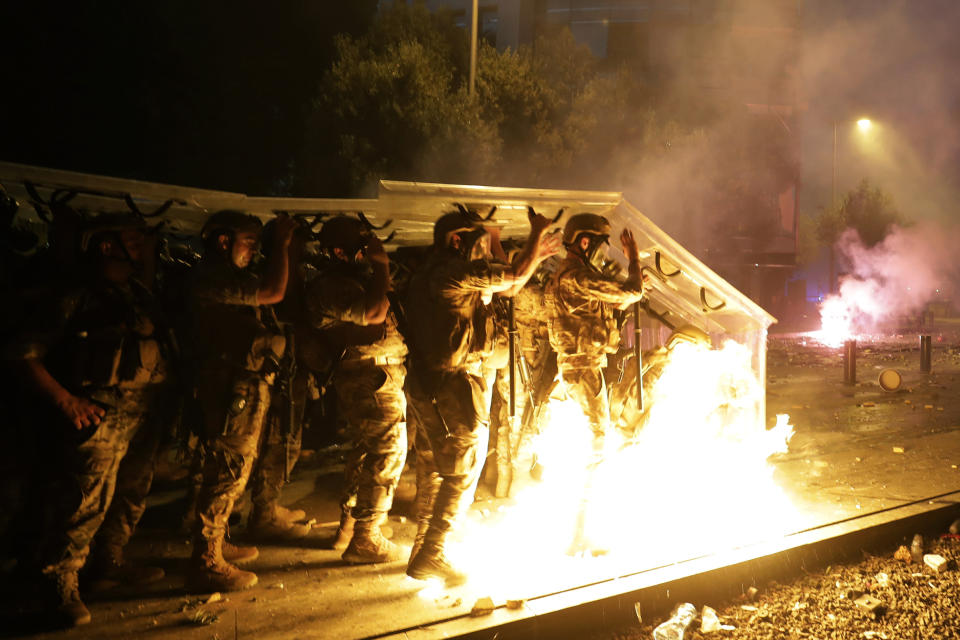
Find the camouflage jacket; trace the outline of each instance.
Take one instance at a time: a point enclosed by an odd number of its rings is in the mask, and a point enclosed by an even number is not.
[[[593,357],[617,351],[620,339],[619,331],[614,313],[616,306],[636,300],[638,291],[603,276],[574,256],[568,256],[548,283],[546,289],[547,307],[551,309],[549,324],[549,336],[550,344],[558,354],[566,356],[582,355]]]
[[[17,359],[40,359],[53,376],[73,394],[88,394],[97,389],[113,388],[136,389],[158,384],[168,377],[169,351],[159,306],[152,292],[134,279],[124,286],[98,279],[76,285],[47,296],[31,319],[30,326],[20,333],[6,348],[6,357]]]
[[[384,322],[374,325],[368,324],[366,318],[366,292],[371,282],[372,275],[367,272],[338,265],[328,265],[306,287],[306,312],[311,326],[320,330],[326,347],[336,352],[332,357],[343,362],[383,358],[385,363],[397,364],[402,362],[407,353],[407,346],[397,327],[396,319],[392,310],[388,312]]]
[[[417,364],[433,371],[444,370],[448,371],[477,366],[493,352],[495,341],[494,311],[490,301],[482,299],[484,290],[501,286],[510,272],[510,266],[484,260],[468,261],[450,250],[434,251],[411,277],[406,298],[408,337]]]
[[[218,363],[252,372],[260,372],[269,358],[278,360],[283,356],[285,344],[275,322],[265,323],[265,319],[274,320],[272,310],[258,305],[257,294],[260,283],[259,277],[248,269],[238,269],[229,260],[218,254],[206,255],[192,270],[188,294],[192,314],[191,329],[191,342],[201,363],[208,364]]]

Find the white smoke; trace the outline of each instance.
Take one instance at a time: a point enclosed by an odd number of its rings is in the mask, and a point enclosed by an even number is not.
[[[894,321],[900,316],[917,313],[933,300],[951,300],[960,280],[960,263],[958,253],[960,246],[960,230],[930,221],[906,228],[894,227],[884,240],[872,247],[865,246],[854,229],[847,230],[841,237],[836,247],[839,257],[848,266],[848,273],[840,279],[839,293],[828,296],[820,307],[825,324],[828,317],[844,317],[849,328],[861,331],[875,330]]]

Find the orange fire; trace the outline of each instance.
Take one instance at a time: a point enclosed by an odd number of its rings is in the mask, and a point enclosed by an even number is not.
[[[470,574],[469,590],[498,600],[526,598],[676,561],[734,545],[787,533],[798,521],[798,512],[773,480],[768,456],[785,451],[793,430],[784,414],[767,430],[760,412],[765,391],[751,366],[752,353],[743,345],[729,340],[716,350],[684,343],[677,346],[651,392],[650,418],[638,436],[630,441],[608,436],[601,463],[592,458],[589,427],[577,403],[560,397],[551,400],[549,423],[533,444],[544,471],[541,482],[524,481],[513,499],[474,508],[448,550],[450,558]],[[588,544],[585,553],[569,554],[579,521]],[[521,465],[520,477],[529,466]],[[436,595],[428,589],[423,597]]]

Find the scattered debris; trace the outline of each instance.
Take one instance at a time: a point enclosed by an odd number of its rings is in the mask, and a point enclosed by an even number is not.
[[[285,588],[284,583],[282,582],[271,584],[269,588],[274,589],[284,590]]]
[[[442,608],[453,608],[458,607],[462,605],[462,600],[459,596],[455,598],[449,594],[445,594],[435,599],[435,604]]]
[[[924,540],[922,535],[918,533],[913,536],[910,548],[911,556],[913,561],[919,563],[922,561],[924,552]]]
[[[214,592],[205,600],[205,604],[210,604],[222,601],[222,596],[220,592]]]
[[[876,574],[874,578],[876,585],[881,588],[888,587],[890,582],[890,579],[888,574],[884,572],[879,572],[881,573]]]
[[[474,603],[469,615],[477,617],[491,614],[495,608],[493,601],[490,597],[481,597]]]
[[[905,545],[899,546],[894,555],[895,559],[909,564],[912,560],[912,556],[909,548]]]
[[[641,613],[641,607],[639,602],[636,602],[634,606],[635,612],[638,622],[642,625],[643,621]]]
[[[755,586],[750,586],[747,590],[745,594],[746,599],[751,602],[756,600],[758,594],[758,590]]]
[[[526,600],[524,599],[506,599],[506,609],[516,610],[521,609],[525,606]],[[638,611],[638,620],[639,618],[639,609]]]
[[[219,615],[201,607],[195,610],[189,617],[190,621],[194,624],[200,626],[205,626],[215,624],[219,619]]]
[[[905,453],[905,451],[904,447],[896,446],[895,445],[892,449],[893,453],[897,454],[901,454]]]
[[[703,633],[709,633],[720,630],[721,625],[716,610],[708,606],[704,605],[701,612],[701,626],[700,631]]]
[[[885,632],[879,631],[864,631],[862,637],[866,640],[889,640],[889,636]]]
[[[938,554],[925,554],[923,557],[924,564],[936,573],[944,573],[948,568],[948,560],[944,557]]]
[[[862,611],[869,614],[877,616],[881,615],[883,612],[883,602],[876,598],[867,594],[865,594],[854,600],[854,604]]]

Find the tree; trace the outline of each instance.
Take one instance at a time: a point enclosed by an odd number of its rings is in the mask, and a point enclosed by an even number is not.
[[[824,245],[830,248],[830,286],[833,291],[836,281],[836,268],[835,245],[846,229],[855,229],[865,246],[872,247],[884,239],[893,225],[904,223],[904,218],[895,206],[892,196],[884,191],[879,186],[873,187],[867,178],[863,178],[857,187],[844,195],[838,206],[821,211],[816,220],[816,237]]]

